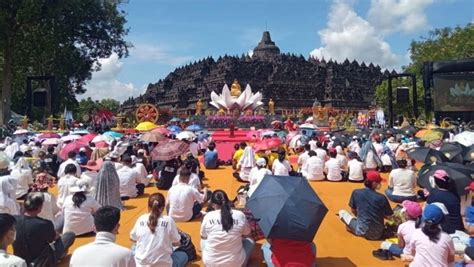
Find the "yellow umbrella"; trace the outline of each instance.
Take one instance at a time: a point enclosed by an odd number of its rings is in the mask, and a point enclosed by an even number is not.
[[[149,131],[158,127],[157,125],[151,122],[147,121],[146,121],[138,124],[135,129],[139,131],[146,132],[144,131]]]
[[[442,140],[443,136],[443,133],[439,131],[435,130],[428,130],[421,139],[425,141],[430,142],[436,140]]]

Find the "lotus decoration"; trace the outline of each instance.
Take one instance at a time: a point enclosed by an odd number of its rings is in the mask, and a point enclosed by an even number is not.
[[[223,89],[221,94],[219,95],[213,91],[211,94],[211,100],[210,104],[218,109],[231,110],[235,109],[242,110],[251,109],[253,110],[262,105],[263,105],[262,98],[262,94],[259,92],[253,94],[250,85],[247,84],[245,90],[237,97],[232,96],[228,86],[224,85]]]

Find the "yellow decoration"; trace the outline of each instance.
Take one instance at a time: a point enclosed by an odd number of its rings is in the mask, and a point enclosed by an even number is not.
[[[274,115],[275,113],[274,105],[274,101],[271,99],[270,99],[268,104],[269,108],[269,113],[270,115]]]
[[[53,128],[53,123],[54,119],[52,115],[50,115],[47,120],[48,121],[47,130],[51,131]]]
[[[63,131],[65,130],[65,120],[64,115],[61,115],[60,120],[59,128],[61,128],[58,130]]]
[[[241,91],[241,87],[237,79],[235,79],[231,86],[231,90],[230,93],[232,97],[238,97],[240,96],[242,92]]]
[[[203,104],[202,103],[201,99],[199,99],[196,104],[196,111],[195,115],[201,115],[202,109]]]
[[[28,127],[28,117],[25,115],[21,121],[22,123],[22,127],[23,129],[27,129]]]
[[[158,127],[157,125],[152,122],[146,121],[138,124],[135,129],[139,131],[149,131]]]

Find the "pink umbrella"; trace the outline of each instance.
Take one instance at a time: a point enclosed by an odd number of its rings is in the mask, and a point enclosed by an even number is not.
[[[105,141],[101,141],[96,143],[95,142],[95,147],[98,148],[107,148],[109,146]]]
[[[246,135],[246,136],[248,139],[252,139],[254,135],[257,138],[255,139],[260,139],[261,131],[255,130],[251,130],[253,131],[249,131]]]
[[[281,139],[277,138],[267,138],[269,139],[265,139],[253,145],[253,149],[256,151],[260,151],[271,150],[279,147],[282,143]]]
[[[170,140],[168,141],[161,142],[152,150],[151,155],[151,157],[155,160],[161,160],[166,161],[175,158],[184,154],[188,152],[189,150],[189,146],[186,142],[179,140]]]
[[[88,144],[98,135],[94,133],[90,133],[88,134],[87,134],[81,137],[78,141],[79,142],[84,144]]]
[[[59,134],[51,132],[47,132],[45,133],[44,133],[39,136],[38,135],[38,139],[45,139],[54,138],[58,138],[58,139],[62,137]]]
[[[163,127],[158,127],[160,128],[156,128],[150,131],[153,133],[159,133],[164,135],[168,135],[172,132],[168,129]]]
[[[81,143],[76,141],[77,142],[72,142],[64,146],[61,150],[59,154],[59,157],[64,160],[67,160],[69,151],[70,152],[73,151],[77,153],[79,152],[80,148],[85,147],[86,147],[85,145]]]

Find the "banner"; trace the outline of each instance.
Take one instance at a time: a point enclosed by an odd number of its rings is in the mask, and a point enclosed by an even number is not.
[[[468,73],[464,74],[433,74],[433,86],[432,95],[435,111],[450,112],[459,112],[474,111],[474,73]]]

